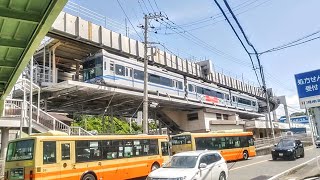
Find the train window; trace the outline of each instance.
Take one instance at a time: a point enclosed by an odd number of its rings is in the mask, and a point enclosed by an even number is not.
[[[202,94],[204,94],[204,89],[202,87],[198,87],[197,85],[197,93]]]
[[[221,98],[219,99],[223,99],[223,94],[219,92],[216,92],[216,97]]]
[[[188,83],[188,88],[189,92],[194,92],[194,90],[195,90],[193,85],[189,84]]]
[[[181,81],[178,81],[178,89],[183,89],[183,86]]]
[[[230,100],[230,98],[228,94],[225,94],[225,98],[226,100]]]
[[[171,87],[172,85],[172,80],[168,78],[162,77],[160,77],[160,84],[162,85]]]
[[[232,97],[233,102],[236,102],[236,98],[237,97],[233,96]]]
[[[110,71],[112,71],[113,73],[114,69],[114,62],[112,61],[110,61]]]
[[[156,83],[156,84],[160,84],[160,76],[155,75],[153,74],[149,74],[149,82]]]
[[[125,67],[121,65],[116,64],[115,69],[116,67],[116,74],[118,75],[125,76]]]
[[[144,72],[139,70],[134,69],[134,79],[143,80],[144,80]]]
[[[214,94],[211,90],[203,88],[203,92],[205,92],[203,94],[211,96],[214,96]]]
[[[252,101],[252,106],[256,106],[256,102],[254,101]]]
[[[240,98],[238,98],[238,102],[242,104],[251,105],[251,101],[246,99]]]

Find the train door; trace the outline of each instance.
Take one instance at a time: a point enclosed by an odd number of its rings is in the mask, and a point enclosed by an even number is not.
[[[115,65],[113,61],[110,61],[109,68],[109,73],[108,74],[110,78],[108,79],[111,79],[114,83],[115,79]]]
[[[131,87],[134,87],[133,73],[133,69],[129,67],[126,67],[125,70],[125,76],[127,80],[129,80],[127,85]]]
[[[224,94],[225,105],[228,106],[230,106],[230,98],[229,94]]]
[[[238,105],[238,101],[236,96],[232,96],[232,105],[233,107],[237,107]]]

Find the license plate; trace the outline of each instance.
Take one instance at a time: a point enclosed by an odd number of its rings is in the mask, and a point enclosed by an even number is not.
[[[279,153],[279,156],[283,156],[283,153]]]

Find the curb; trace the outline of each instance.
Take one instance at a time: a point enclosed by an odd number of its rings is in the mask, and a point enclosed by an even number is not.
[[[318,156],[316,157],[311,159],[303,163],[296,166],[285,171],[270,178],[267,180],[276,180],[283,176],[291,174],[292,172],[297,170],[301,168],[307,164],[315,160],[320,157],[320,156]]]

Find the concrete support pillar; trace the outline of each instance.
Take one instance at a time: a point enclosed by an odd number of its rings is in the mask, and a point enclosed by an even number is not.
[[[52,72],[53,70],[52,75],[53,79],[53,83],[57,83],[57,80],[56,67],[55,48],[52,50]]]
[[[318,107],[314,108],[311,109],[313,109],[314,117],[314,122],[313,120],[314,124],[313,125],[316,129],[317,135],[319,135],[320,133],[320,108]]]
[[[50,49],[49,51],[49,65],[48,80],[50,82],[52,82],[52,64],[51,66],[52,62],[52,54]]]
[[[80,68],[80,64],[78,61],[76,64],[76,71],[75,80],[78,81],[79,81],[79,76]]]
[[[5,159],[6,155],[7,149],[9,138],[9,129],[7,128],[1,128],[1,158],[4,159]]]

